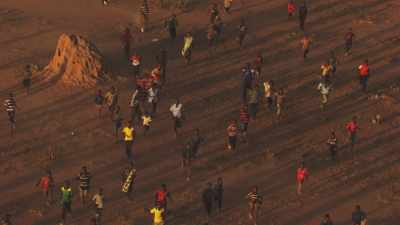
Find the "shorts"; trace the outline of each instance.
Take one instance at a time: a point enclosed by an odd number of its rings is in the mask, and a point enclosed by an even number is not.
[[[174,126],[175,128],[179,128],[182,127],[182,123],[181,118],[174,117]]]
[[[80,192],[81,199],[82,197],[86,197],[88,194],[89,189],[87,188],[79,188]]]
[[[8,112],[9,121],[14,124],[15,122],[15,111],[8,111],[7,114]]]
[[[248,123],[245,123],[241,122],[239,126],[241,131],[244,132],[246,132],[248,127]]]
[[[71,209],[71,202],[63,202],[62,204],[62,208],[65,212],[69,212],[69,214],[72,210]]]
[[[236,147],[236,138],[237,140],[236,136],[229,136],[228,138],[228,142],[231,147],[234,148]]]

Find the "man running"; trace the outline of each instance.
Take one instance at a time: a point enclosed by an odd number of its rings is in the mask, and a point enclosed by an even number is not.
[[[141,56],[139,54],[135,53],[130,57],[130,61],[133,69],[132,68],[133,72],[133,75],[136,80],[140,75],[141,71]]]
[[[308,170],[305,166],[305,164],[306,163],[302,162],[300,167],[297,170],[297,194],[300,195],[301,195],[303,190],[303,186],[305,181],[308,177],[309,175]]]
[[[165,211],[160,205],[156,205],[155,207],[150,210],[150,212],[153,216],[153,225],[164,225],[164,220],[165,214],[164,216]]]
[[[325,63],[321,65],[321,79],[326,82],[326,81],[330,81],[330,77],[333,69],[329,62],[328,61],[326,62]]]
[[[16,108],[18,108],[15,98],[13,94],[14,93],[9,93],[9,96],[4,102],[5,109],[8,115],[10,126],[11,136],[13,136],[16,128]]]
[[[309,52],[311,42],[311,38],[307,35],[303,35],[305,36],[301,39],[301,43],[303,52],[303,56],[304,60],[306,59]]]
[[[174,129],[175,137],[179,136],[178,135],[178,130],[182,127],[183,111],[183,107],[182,103],[180,103],[179,99],[176,99],[175,103],[171,105],[170,109],[169,109],[171,113],[172,118],[174,123]]]
[[[165,47],[163,45],[160,49],[159,53],[156,56],[156,60],[159,65],[160,65],[161,73],[161,81],[163,85],[166,81],[166,70],[168,58],[167,57],[167,51]]]
[[[304,2],[299,8],[299,22],[300,28],[303,32],[305,29],[305,22],[307,17],[308,11],[307,6],[305,0]]]
[[[239,28],[239,32],[238,37],[239,48],[241,48],[243,44],[243,42],[247,34],[247,31],[248,29],[243,18],[242,18],[240,22]]]
[[[228,150],[235,150],[236,146],[237,136],[237,127],[236,122],[235,120],[231,120],[229,124],[227,129],[228,139]]]
[[[355,36],[355,34],[353,32],[352,28],[349,28],[348,32],[346,33],[344,38],[345,40],[345,54],[347,57],[350,53],[351,55],[351,51],[353,44],[353,40]]]
[[[337,138],[335,132],[336,131],[332,131],[330,136],[327,141],[328,151],[329,149],[330,155],[330,156],[333,161],[336,160],[337,152],[337,142],[338,144]]]
[[[134,134],[134,130],[133,126],[132,121],[129,121],[125,127],[123,128],[122,132],[124,136],[125,146],[125,151],[129,162],[132,162],[132,149]]]
[[[254,224],[252,225],[257,225],[258,213],[263,201],[262,197],[258,192],[258,188],[256,185],[251,192],[247,194],[246,198],[247,198],[249,206],[249,214],[248,214],[250,221]]]
[[[187,65],[190,64],[191,60],[192,50],[193,41],[193,37],[191,33],[189,32],[187,32],[184,37],[184,45],[181,52],[182,55],[185,59]]]
[[[145,112],[142,117],[142,123],[144,131],[144,135],[146,135],[150,128],[150,125],[152,121],[152,118],[149,113]]]
[[[90,190],[90,187],[91,175],[88,171],[86,166],[83,166],[77,178],[78,182],[79,180],[80,197],[82,204],[85,205],[89,190]]]
[[[219,12],[218,5],[215,3],[214,2],[211,6],[210,13],[210,23],[212,24],[214,23],[217,16],[219,16]]]
[[[101,188],[100,187],[98,193],[93,196],[92,201],[94,202],[95,206],[95,215],[96,225],[100,225],[101,221],[101,219],[103,211],[104,202],[103,189]]]
[[[351,121],[347,123],[346,128],[346,129],[348,133],[350,145],[352,151],[354,148],[354,146],[356,142],[357,133],[359,128],[357,122],[357,117],[355,116],[354,115]],[[353,156],[354,158],[354,154],[353,152]]]
[[[169,35],[171,39],[171,40],[175,40],[177,34],[176,29],[177,31],[178,22],[177,18],[175,14],[171,14],[173,15],[165,22],[165,27],[168,31]]]
[[[167,188],[166,184],[162,184],[160,188],[155,194],[155,205],[159,205],[163,210],[164,208],[164,212],[167,213],[168,199],[171,201],[172,201],[172,198],[170,193]]]
[[[362,64],[358,66],[359,76],[360,84],[362,91],[367,92],[368,81],[370,74],[369,65],[368,60],[365,60]]]
[[[127,58],[125,59],[129,59],[130,56],[131,42],[133,38],[131,32],[129,28],[127,27],[123,33],[121,39],[123,46],[124,56]]]
[[[62,211],[61,216],[62,220],[62,224],[65,224],[67,214],[71,214],[72,212],[72,211],[71,207],[73,194],[72,193],[72,189],[69,181],[65,181],[64,186],[61,187],[62,203]]]
[[[320,92],[321,96],[321,104],[320,106],[322,110],[324,110],[328,102],[328,97],[332,88],[329,81],[321,81],[318,85],[317,90]]]
[[[296,7],[293,0],[289,0],[287,8],[288,13],[288,17],[289,19],[295,14],[296,8]]]

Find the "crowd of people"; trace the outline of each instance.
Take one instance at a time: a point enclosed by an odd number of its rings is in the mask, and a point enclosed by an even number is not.
[[[125,194],[129,200],[133,200],[132,195],[136,174],[140,168],[135,168],[134,143],[137,138],[145,138],[151,130],[152,123],[157,121],[158,104],[162,99],[165,84],[167,80],[167,69],[168,55],[165,45],[155,55],[157,63],[149,74],[142,67],[142,56],[137,52],[132,50],[131,44],[133,37],[130,29],[126,28],[121,37],[124,58],[129,62],[132,77],[135,87],[128,103],[119,102],[119,89],[114,86],[110,87],[105,91],[100,89],[95,93],[94,101],[100,120],[107,116],[112,123],[113,131],[117,143],[122,139],[124,143],[124,149],[127,160],[127,167],[122,171],[121,182],[121,192]],[[238,118],[230,120],[226,129],[226,151],[235,151],[239,145],[248,143],[248,130],[251,124],[256,121],[259,110],[264,109],[275,114],[278,121],[285,116],[287,91],[283,88],[277,88],[277,81],[262,78],[264,58],[261,52],[255,56],[253,61],[245,64],[242,70],[241,91],[241,103]],[[45,204],[52,205],[56,202],[57,188],[61,194],[61,223],[66,223],[68,215],[72,213],[72,202],[74,194],[71,184],[71,180],[66,180],[59,190],[56,186],[52,171],[49,168],[36,184],[43,193]],[[93,225],[101,225],[104,202],[103,188],[99,187],[97,192],[91,196],[91,182],[92,176],[87,167],[83,166],[76,179],[79,184],[79,195],[82,205],[92,204],[94,209],[91,221]],[[326,61],[321,66],[321,71],[316,89],[321,95],[320,105],[322,110],[327,110],[329,97],[333,89],[336,71],[339,64],[335,51],[331,51]],[[220,176],[215,184],[209,183],[202,192],[201,199],[208,219],[210,219],[215,211],[219,213],[223,211],[223,197],[224,189],[223,180]],[[219,9],[219,5],[214,3],[210,6],[209,17],[209,23],[206,33],[210,55],[223,42],[222,35],[224,28],[227,24],[222,23],[222,14]],[[289,0],[287,7],[289,21],[298,13],[299,28],[305,33],[300,41],[303,53],[302,58],[307,61],[314,40],[305,32],[308,7],[305,2],[296,6],[295,1]],[[206,141],[202,136],[200,130],[196,129],[187,141],[182,149],[182,167],[187,181],[191,181],[191,169],[192,161],[196,160],[201,145]],[[147,210],[153,217],[154,225],[164,225],[168,214],[167,201],[173,201],[172,195],[168,190],[166,184],[162,184],[155,194],[154,206]],[[181,136],[181,129],[185,122],[184,104],[179,99],[175,99],[168,110],[171,116],[171,129],[176,137]],[[249,206],[249,218],[252,224],[258,224],[258,212],[264,200],[255,186],[246,196]],[[9,120],[11,137],[16,134],[16,113],[19,108],[14,94],[10,93],[4,104]],[[183,45],[180,52],[187,66],[191,64],[195,36],[190,32],[185,32],[183,39]],[[369,62],[366,60],[357,67],[361,92],[367,92],[370,73]],[[302,195],[304,191],[304,185],[311,174],[303,161],[296,172],[297,194]],[[357,141],[357,135],[359,128],[355,115],[344,127],[348,133],[349,144],[352,151]],[[338,142],[336,131],[332,130],[326,144],[327,153],[333,161],[337,161],[338,151]],[[175,40],[178,36],[178,18],[174,13],[165,21],[164,25],[171,40]],[[244,44],[248,30],[245,20],[241,19],[237,31],[236,40],[240,49]],[[352,216],[353,225],[366,225],[366,216],[358,204]],[[351,28],[344,36],[344,52],[346,56],[350,55],[355,35]],[[225,15],[231,14],[232,0],[223,0],[223,8]],[[330,214],[325,214],[320,225],[333,225]],[[129,107],[129,114],[126,118],[122,117],[121,108],[125,106]],[[3,224],[10,225],[12,216],[8,214],[3,218]],[[30,87],[30,82],[24,81],[24,87]],[[106,6],[110,1],[103,1]],[[139,129],[144,136],[139,135]],[[145,32],[143,27],[140,32]]]

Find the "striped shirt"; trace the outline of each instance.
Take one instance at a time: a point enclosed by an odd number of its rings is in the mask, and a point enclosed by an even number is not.
[[[89,173],[82,172],[81,174],[80,172],[79,178],[80,188],[83,189],[89,189],[90,185],[90,179],[91,177]]]
[[[262,197],[255,192],[251,192],[247,194],[247,197],[250,202],[254,204],[261,204],[262,202]]]
[[[15,102],[14,98],[10,98],[8,99],[7,99],[4,101],[4,105],[7,112],[15,112],[16,104],[16,100]]]
[[[239,117],[241,122],[246,124],[247,123],[249,122],[249,114],[247,110],[248,109],[242,108],[240,110]]]

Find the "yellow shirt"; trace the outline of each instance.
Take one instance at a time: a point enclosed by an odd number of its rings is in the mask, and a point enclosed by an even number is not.
[[[149,213],[154,214],[154,220],[153,218],[154,223],[162,223],[163,221],[163,217],[164,209],[162,209],[154,208],[149,211],[151,212]]]
[[[149,116],[142,116],[143,124],[143,126],[150,126],[150,124],[152,121],[151,117]]]
[[[124,127],[126,128],[123,128],[122,132],[124,135],[124,140],[127,141],[132,141],[133,139],[134,128],[132,127],[133,128],[128,127]]]

